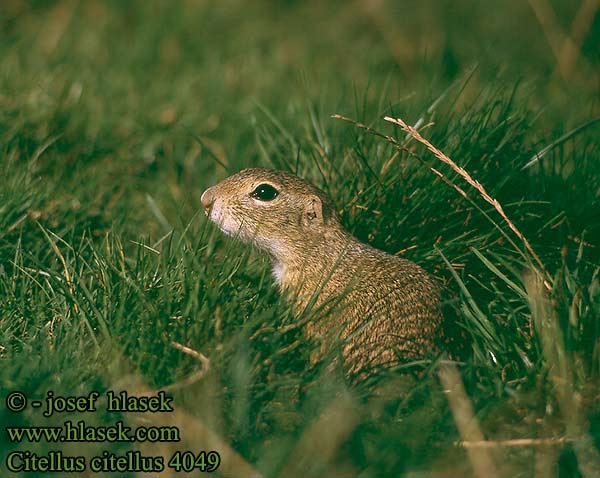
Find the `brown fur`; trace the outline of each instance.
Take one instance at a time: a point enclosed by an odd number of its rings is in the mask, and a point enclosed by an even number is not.
[[[325,311],[325,319],[309,322],[304,331],[310,337],[323,338],[326,347],[336,335],[342,340],[342,353],[347,371],[352,374],[377,366],[391,366],[402,360],[418,359],[433,355],[441,321],[439,289],[433,278],[414,262],[385,253],[361,242],[344,230],[331,200],[324,192],[291,173],[255,168],[250,168],[229,177],[204,192],[202,202],[210,218],[227,234],[239,236],[243,241],[253,243],[271,256],[276,280],[291,302],[296,315],[308,309]],[[266,183],[276,188],[280,193],[273,201],[261,201],[250,196],[257,186]]]

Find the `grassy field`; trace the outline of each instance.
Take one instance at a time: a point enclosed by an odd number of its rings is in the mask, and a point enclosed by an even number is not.
[[[330,2],[268,1],[1,1],[0,14],[0,422],[4,426],[45,426],[83,419],[90,425],[178,423],[186,450],[218,450],[223,463],[211,476],[320,477],[593,477],[600,471],[600,53],[600,17],[593,1],[509,0],[490,6],[487,2],[432,0]],[[418,262],[443,283],[451,354],[460,360],[455,367],[437,363],[387,371],[362,384],[325,370],[329,357],[310,367],[311,348],[273,283],[268,262],[261,254],[222,236],[204,217],[199,200],[204,188],[248,165],[294,170],[331,194],[348,229],[367,243]],[[58,413],[48,418],[30,406],[18,414],[8,410],[4,399],[16,389],[40,401],[50,389],[57,396],[87,396],[91,391],[124,390],[137,395],[162,388],[174,397],[176,412],[155,414],[77,413]],[[0,476],[181,476],[185,473],[29,473],[7,470],[6,458],[19,449],[43,456],[53,450],[86,457],[140,450],[146,455],[170,457],[174,448],[159,444],[11,442],[5,430],[0,430]],[[384,120],[384,116],[403,119],[484,187],[492,202],[401,127]],[[338,113],[372,129],[331,117]],[[400,149],[376,132],[396,138]]]

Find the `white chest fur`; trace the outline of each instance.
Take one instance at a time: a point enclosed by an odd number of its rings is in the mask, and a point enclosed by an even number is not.
[[[281,263],[277,262],[275,262],[273,266],[273,275],[278,285],[281,286],[283,278],[285,272],[284,267]]]

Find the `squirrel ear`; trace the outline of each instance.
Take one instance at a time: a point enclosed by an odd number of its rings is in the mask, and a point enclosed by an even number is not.
[[[312,195],[308,198],[307,202],[303,217],[303,219],[306,225],[317,224],[323,224],[323,207],[321,199],[317,195]]]

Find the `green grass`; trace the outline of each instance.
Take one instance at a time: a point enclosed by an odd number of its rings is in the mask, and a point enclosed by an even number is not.
[[[203,377],[172,392],[179,410],[188,417],[182,432],[196,452],[208,442],[192,437],[193,426],[206,426],[264,476],[292,476],[311,463],[307,476],[467,476],[472,472],[466,450],[454,444],[461,439],[435,367],[389,371],[366,383],[351,383],[339,371],[327,372],[327,357],[313,368],[309,364],[311,348],[272,281],[269,264],[262,255],[221,235],[203,216],[199,197],[205,188],[243,167],[256,165],[294,170],[332,195],[346,227],[362,240],[420,263],[444,284],[451,352],[461,359],[460,372],[481,428],[487,440],[591,436],[592,443],[494,449],[493,457],[501,476],[584,476],[600,443],[600,179],[600,123],[576,129],[598,116],[600,16],[596,15],[569,83],[561,78],[543,32],[526,2],[509,1],[491,8],[476,2],[387,2],[384,14],[368,15],[359,2],[149,2],[23,2],[3,1],[0,83],[0,423],[42,426],[80,417],[71,414],[42,419],[38,409],[12,414],[3,405],[8,392],[19,389],[38,400],[50,389],[57,395],[80,395],[122,387],[135,392],[178,384],[203,367],[199,360],[172,345],[177,342],[205,355],[211,363]],[[463,179],[382,117],[387,115],[421,125],[421,134],[471,174],[498,200],[541,259],[551,289],[542,291],[527,274],[536,263],[502,218]],[[57,445],[9,443],[3,429],[0,444],[1,476],[45,476],[7,473],[4,458],[16,448],[45,454]],[[337,113],[355,119],[407,144],[401,151],[380,137],[330,116]],[[64,453],[95,455],[105,448],[122,454],[129,448],[121,444],[62,446]],[[569,2],[551,2],[566,30],[577,8]],[[120,417],[102,412],[84,416],[89,424],[112,424]],[[542,150],[547,152],[531,167],[521,169]],[[451,186],[455,184],[469,194],[467,200]],[[408,51],[393,49],[400,38]],[[432,173],[427,166],[438,169],[446,181]]]

